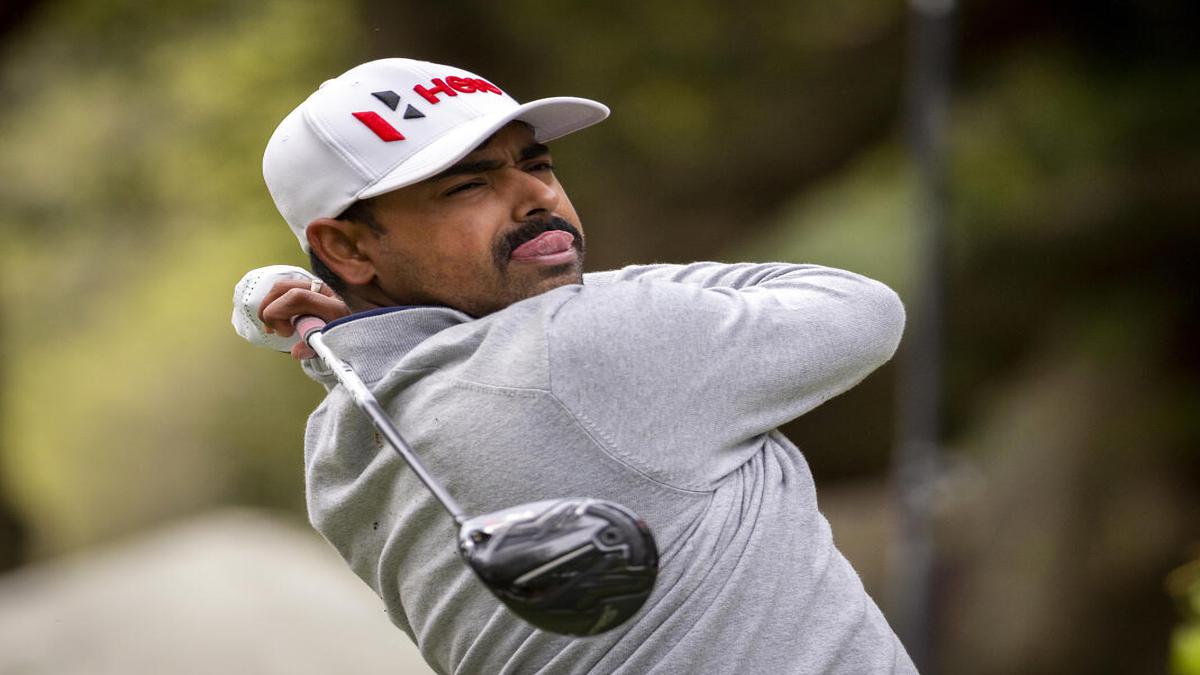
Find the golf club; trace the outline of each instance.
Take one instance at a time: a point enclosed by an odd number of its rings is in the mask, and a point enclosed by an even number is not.
[[[426,486],[459,526],[458,549],[462,558],[489,590],[520,618],[542,630],[573,636],[591,636],[614,628],[633,616],[647,600],[657,576],[658,554],[654,539],[644,521],[629,509],[613,502],[588,498],[562,498],[524,504],[470,518],[428,471],[395,427],[375,397],[351,366],[339,358],[323,340],[324,320],[311,316],[294,317],[296,335],[287,339],[266,332],[258,313],[263,297],[281,279],[316,279],[302,268],[275,265],[250,271],[235,287],[233,321],[239,335],[257,344],[285,351],[297,340],[304,340],[324,362],[385,439]]]

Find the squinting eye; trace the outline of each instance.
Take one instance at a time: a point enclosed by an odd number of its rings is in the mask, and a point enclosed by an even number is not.
[[[532,165],[527,169],[530,171],[552,171],[554,167],[550,161],[541,161],[543,162],[538,162]]]
[[[466,191],[472,188],[481,186],[484,184],[478,180],[462,184],[448,190],[443,194],[447,195],[451,195]]]

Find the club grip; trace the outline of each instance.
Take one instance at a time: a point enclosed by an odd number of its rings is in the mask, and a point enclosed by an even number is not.
[[[325,321],[317,317],[309,315],[293,317],[292,323],[296,330],[301,340],[307,342],[310,334],[316,331],[320,331],[326,325]]]

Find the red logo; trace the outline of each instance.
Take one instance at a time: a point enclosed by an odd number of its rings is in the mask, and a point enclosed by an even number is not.
[[[399,141],[405,140],[405,138],[401,133],[375,112],[368,111],[366,112],[353,112],[353,116],[369,128],[381,139],[386,142]]]
[[[436,104],[440,102],[436,96],[440,93],[452,98],[460,93],[466,94],[482,92],[488,92],[503,96],[502,91],[493,84],[480,78],[470,78],[455,76],[447,76],[444,80],[440,78],[433,78],[431,82],[433,88],[428,88],[422,85],[414,86],[413,91],[425,98],[430,104]]]
[[[460,94],[485,93],[503,95],[502,90],[482,78],[451,76],[443,78],[432,78],[430,88],[420,84],[413,87],[413,91],[432,104],[440,103],[438,96],[454,97]],[[364,111],[351,114],[384,141],[389,142],[406,140],[404,135],[376,112]],[[401,98],[393,91],[372,92],[372,95],[393,111],[397,110]],[[409,104],[404,113],[404,119],[418,119],[426,116]]]

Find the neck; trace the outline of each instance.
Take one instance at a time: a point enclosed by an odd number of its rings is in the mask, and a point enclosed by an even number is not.
[[[380,308],[396,306],[406,304],[401,302],[396,302],[390,299],[377,288],[373,286],[354,286],[346,289],[342,296],[343,300],[352,313],[356,313]]]

